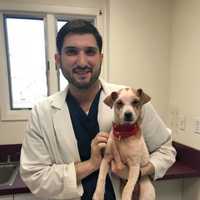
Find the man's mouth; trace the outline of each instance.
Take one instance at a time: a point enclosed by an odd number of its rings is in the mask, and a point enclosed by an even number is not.
[[[92,69],[88,68],[76,68],[72,71],[75,73],[76,73],[80,75],[84,75],[88,73],[91,73],[92,71]]]

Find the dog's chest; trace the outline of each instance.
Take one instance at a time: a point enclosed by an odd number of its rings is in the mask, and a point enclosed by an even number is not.
[[[135,140],[131,140],[125,139],[127,140],[122,140],[114,142],[116,143],[117,152],[118,151],[120,155],[120,157],[123,163],[136,163],[140,162],[142,155],[143,150],[142,148],[142,144],[140,140],[139,139]]]

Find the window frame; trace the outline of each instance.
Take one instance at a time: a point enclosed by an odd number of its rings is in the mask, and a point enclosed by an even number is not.
[[[60,90],[59,89],[58,70],[55,64],[54,56],[56,51],[56,29],[55,27],[57,19],[66,18],[64,19],[76,18],[80,18],[93,19],[96,26],[100,32],[103,38],[104,42],[103,50],[104,56],[104,60],[102,66],[102,72],[101,76],[107,80],[108,78],[107,58],[106,53],[107,55],[106,24],[106,15],[105,8],[101,9],[93,8],[84,8],[72,7],[58,6],[40,5],[40,6],[32,4],[21,4],[11,3],[13,4],[5,3],[0,3],[0,89],[1,93],[0,97],[1,115],[1,121],[25,121],[29,118],[30,110],[24,109],[12,110],[10,106],[9,78],[8,73],[9,73],[7,61],[5,36],[3,22],[3,15],[29,16],[44,17],[45,21],[44,23],[46,32],[45,33],[46,39],[45,37],[47,47],[46,48],[47,63],[48,73],[47,78],[49,95],[50,95]]]
[[[3,14],[4,33],[5,43],[6,50],[5,48],[7,63],[7,67],[8,73],[7,75],[9,91],[10,109],[13,110],[31,110],[31,108],[17,108],[13,107],[13,100],[12,93],[13,95],[12,89],[13,91],[12,85],[11,70],[11,66],[9,57],[8,53],[9,55],[8,32],[6,25],[6,20],[7,18],[20,19],[34,19],[43,20],[44,22],[44,35],[46,41],[45,27],[46,26],[45,21],[45,17],[44,15],[40,15],[28,14],[30,15],[24,14],[15,14],[11,13],[13,14]],[[45,83],[47,87],[47,91],[46,95],[48,96],[49,94],[49,90],[48,85],[49,85],[47,77],[48,77],[48,62],[47,49],[46,44],[45,46],[45,50],[44,48],[45,54],[45,69],[46,83]],[[48,42],[46,42],[45,40],[45,44]]]

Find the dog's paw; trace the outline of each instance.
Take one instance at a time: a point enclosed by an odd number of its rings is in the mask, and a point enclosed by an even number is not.
[[[123,190],[125,191],[122,192],[122,196],[121,200],[132,200],[132,191]],[[134,197],[134,199],[135,199],[135,198]]]
[[[93,196],[92,200],[104,200],[104,198],[102,197],[103,196],[97,193],[96,192]]]
[[[123,195],[121,199],[122,200],[131,200],[133,199],[129,196],[128,198],[126,195]]]

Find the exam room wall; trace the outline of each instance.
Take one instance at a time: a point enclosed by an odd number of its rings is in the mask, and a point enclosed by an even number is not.
[[[184,144],[200,150],[200,134],[195,134],[193,131],[194,121],[195,117],[200,119],[200,108],[199,104],[200,100],[200,94],[199,90],[200,84],[200,58],[199,54],[200,50],[200,6],[200,1],[196,0],[175,0],[173,4],[172,17],[172,37],[170,53],[170,80],[169,89],[170,93],[169,104],[169,109],[170,123],[174,133],[173,136],[175,140]],[[185,125],[184,130],[179,130],[178,123],[181,118],[185,118]]]
[[[155,0],[151,1],[145,0],[126,0],[124,4],[119,0],[110,0],[110,5],[109,40],[110,53],[109,62],[109,80],[116,83],[129,85],[135,88],[143,88],[152,98],[152,102],[163,119],[167,122],[167,112],[169,96],[169,51],[171,39],[170,40],[171,26],[171,15],[172,1]]]
[[[150,2],[147,0],[142,0],[138,1],[134,0],[125,0],[127,1],[113,0],[108,1],[104,0],[65,1],[63,0],[56,1],[50,0],[36,0],[32,1],[18,0],[14,0],[11,2],[24,3],[45,4],[63,6],[83,7],[106,8],[108,17],[107,21],[108,25],[108,51],[109,55],[107,73],[108,80],[115,83],[125,84],[135,87],[142,87],[152,97],[152,101],[156,108],[164,119],[167,120],[167,109],[169,93],[168,94],[169,84],[169,54],[171,18],[171,0],[154,0]],[[0,121],[0,144],[21,143],[23,139],[25,131],[25,122],[19,122],[15,121],[5,122]],[[0,0],[0,2],[9,2],[6,0]]]

